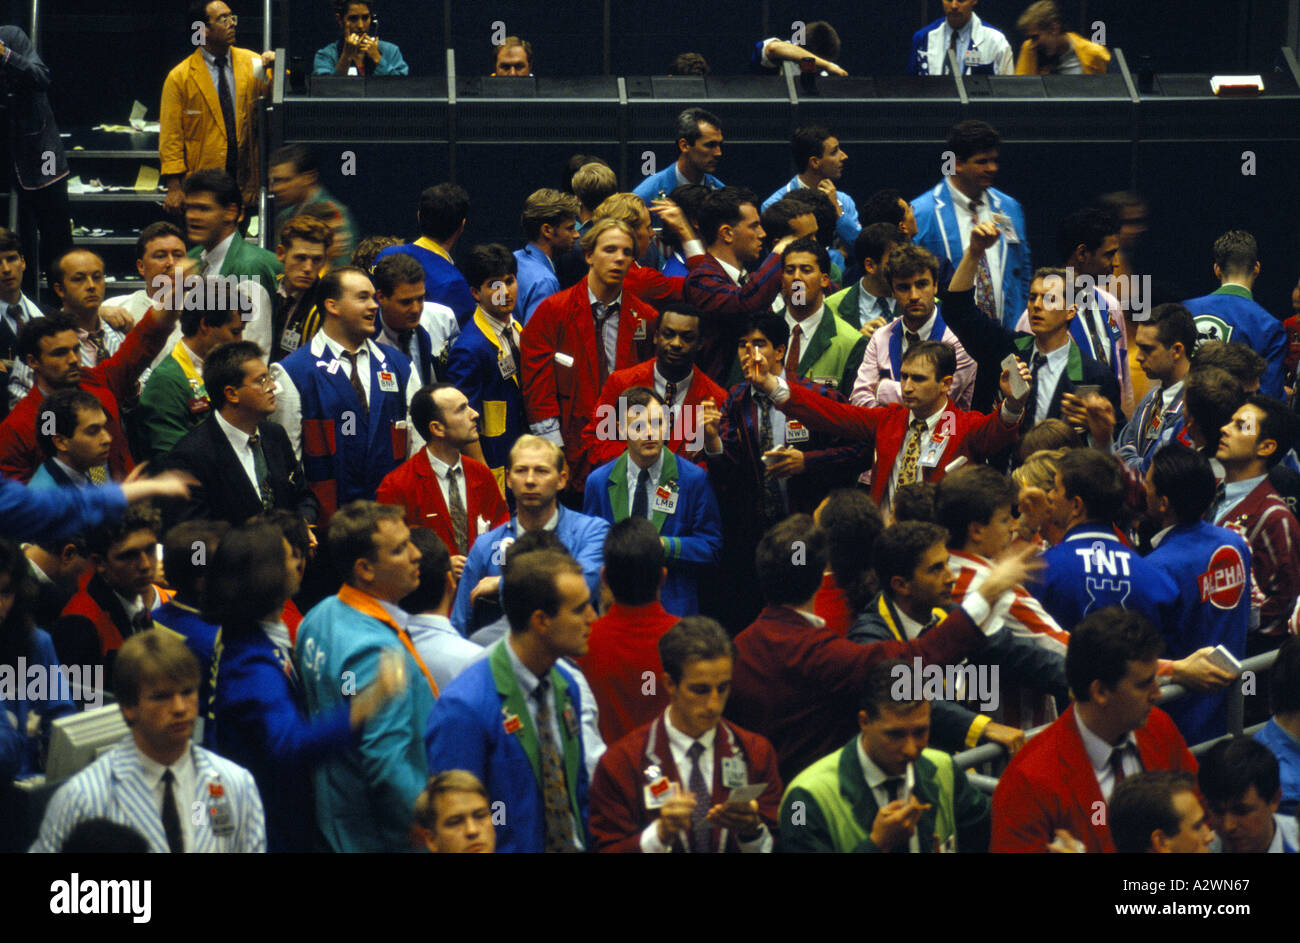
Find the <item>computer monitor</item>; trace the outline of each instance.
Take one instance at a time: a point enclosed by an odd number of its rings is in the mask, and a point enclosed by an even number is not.
[[[46,783],[57,783],[69,778],[94,761],[102,752],[116,743],[128,734],[128,728],[117,704],[111,704],[103,707],[62,717],[52,722],[45,778]]]

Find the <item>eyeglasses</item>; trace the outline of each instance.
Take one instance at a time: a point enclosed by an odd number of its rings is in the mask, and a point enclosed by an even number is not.
[[[268,373],[261,376],[259,379],[246,381],[246,385],[251,385],[260,387],[265,392],[270,392],[275,390],[276,386],[275,379]]]
[[[238,16],[232,13],[220,14],[215,19],[215,23],[223,25],[237,26],[238,20]]]

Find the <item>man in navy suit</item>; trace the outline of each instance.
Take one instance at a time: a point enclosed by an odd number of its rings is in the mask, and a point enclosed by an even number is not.
[[[987,254],[976,275],[976,306],[989,317],[1010,327],[1025,306],[1031,261],[1023,211],[1018,201],[992,186],[997,177],[1000,136],[992,126],[980,121],[964,121],[953,127],[949,134],[944,152],[946,178],[912,201],[918,230],[915,242],[956,266],[968,245],[972,228],[979,224],[994,224],[1005,239]],[[949,174],[946,161],[956,161]]]

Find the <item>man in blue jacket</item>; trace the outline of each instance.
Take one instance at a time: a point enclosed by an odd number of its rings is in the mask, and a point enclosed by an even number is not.
[[[993,127],[979,120],[961,122],[951,129],[944,150],[944,180],[912,201],[918,231],[915,242],[956,267],[970,242],[970,230],[978,223],[994,223],[1003,237],[982,261],[976,279],[976,306],[991,318],[1011,328],[1025,307],[1032,265],[1023,211],[1018,201],[992,186],[998,174],[1000,135]]]
[[[588,775],[581,722],[582,696],[570,670],[559,659],[584,656],[595,614],[582,568],[568,555],[554,550],[538,550],[512,557],[504,578],[503,600],[511,634],[493,647],[488,657],[469,666],[447,687],[430,716],[426,736],[428,767],[432,773],[464,768],[485,783],[494,805],[502,802],[506,815],[497,825],[498,852],[576,852],[592,847],[588,826]]]
[[[1236,341],[1245,343],[1264,358],[1267,365],[1260,383],[1260,393],[1279,399],[1285,399],[1283,387],[1284,360],[1287,348],[1286,333],[1281,321],[1253,300],[1252,289],[1260,270],[1256,240],[1249,232],[1234,229],[1218,237],[1213,246],[1213,271],[1221,286],[1213,293],[1185,301],[1184,305],[1195,317],[1200,340]]]
[[[682,617],[698,614],[697,577],[712,570],[721,559],[722,531],[719,508],[706,472],[699,465],[680,459],[663,445],[668,432],[668,415],[657,393],[646,387],[632,387],[620,397],[617,433],[628,445],[623,455],[593,471],[586,483],[584,512],[615,524],[632,516],[647,517],[659,532],[669,573],[660,598],[667,612]],[[613,422],[599,424],[602,431],[607,424],[613,430]]]
[[[659,172],[648,175],[632,190],[648,207],[655,198],[669,194],[681,184],[702,184],[712,190],[721,188],[724,184],[713,175],[722,152],[723,135],[718,118],[703,108],[688,108],[677,116],[675,128],[675,145],[679,153],[673,163]]]

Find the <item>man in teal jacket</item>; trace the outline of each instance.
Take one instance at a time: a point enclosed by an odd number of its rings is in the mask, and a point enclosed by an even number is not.
[[[425,785],[427,770],[423,740],[426,723],[438,693],[436,683],[415,649],[405,627],[407,616],[396,604],[419,586],[418,553],[399,508],[360,500],[343,507],[330,519],[329,552],[345,581],[337,595],[326,598],[306,615],[297,634],[296,653],[310,714],[327,715],[376,678],[382,658],[398,658],[405,669],[406,685],[367,725],[353,748],[319,764],[315,772],[317,821],[330,848],[336,852],[396,852],[413,850],[408,837],[415,801]]]
[[[938,851],[987,852],[990,832],[990,802],[953,764],[951,755],[927,748],[931,706],[921,693],[925,688],[919,658],[913,664],[894,658],[876,664],[867,676],[858,719],[861,733],[841,749],[813,763],[792,780],[783,799],[780,814],[780,851],[789,852],[925,853]]]

